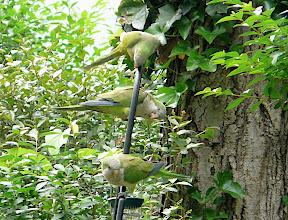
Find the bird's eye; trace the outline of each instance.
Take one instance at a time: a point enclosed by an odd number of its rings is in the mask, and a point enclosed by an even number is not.
[[[112,167],[108,166],[109,169],[112,169],[110,168]]]

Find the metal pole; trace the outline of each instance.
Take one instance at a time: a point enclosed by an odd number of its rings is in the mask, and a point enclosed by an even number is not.
[[[134,123],[135,114],[138,102],[139,92],[141,81],[143,66],[140,66],[137,70],[135,76],[133,92],[131,101],[130,110],[128,118],[128,123],[127,127],[125,140],[123,152],[125,154],[129,154],[130,150],[131,143],[131,139]]]
[[[128,119],[128,123],[127,127],[125,140],[123,152],[125,154],[129,154],[130,150],[132,133],[133,131],[135,115],[138,101],[140,85],[141,85],[141,80],[143,68],[143,66],[140,66],[137,70],[135,74],[134,84],[133,91]],[[122,220],[124,207],[125,203],[125,196],[122,196],[118,197],[119,192],[120,193],[124,193],[126,191],[126,187],[121,186],[123,187],[118,187],[118,191],[115,203],[114,211],[113,216],[113,220]]]

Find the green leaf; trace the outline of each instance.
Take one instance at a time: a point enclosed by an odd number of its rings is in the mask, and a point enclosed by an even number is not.
[[[166,4],[160,8],[159,9],[159,16],[158,21],[159,25],[162,29],[164,33],[167,32],[175,21],[180,19],[182,15],[181,14],[181,9],[178,9],[176,12],[173,6],[169,4]]]
[[[214,187],[210,187],[206,192],[205,200],[206,202],[209,201],[215,197],[217,193],[217,189]]]
[[[56,134],[52,134],[48,135],[45,136],[45,145],[53,146],[56,148],[50,148],[48,149],[50,154],[53,155],[58,154],[60,151],[60,147],[68,142],[68,137],[64,137],[64,135],[70,134],[71,130],[70,128],[67,129],[62,132],[60,129],[55,129],[51,132],[56,132]]]
[[[212,220],[217,218],[216,211],[214,209],[210,208],[207,208],[202,211],[206,214],[206,216],[207,220]]]
[[[88,13],[85,9],[81,14],[81,15],[82,18],[86,18],[88,15]]]
[[[65,167],[61,164],[55,164],[54,167],[56,169],[64,172],[65,171]]]
[[[56,118],[56,119],[65,123],[69,125],[70,125],[70,121],[68,119],[62,118]]]
[[[262,100],[254,104],[249,111],[249,113],[253,112],[254,111],[265,101],[267,100],[265,99]]]
[[[147,5],[143,5],[143,6],[136,8],[132,8],[134,9],[133,13],[134,12],[132,20],[132,26],[137,29],[139,30],[143,30],[144,28],[144,26],[146,22],[146,20],[149,14],[149,10],[147,9]]]
[[[69,40],[70,43],[74,45],[79,45],[80,47],[81,43],[79,40]]]
[[[16,13],[16,12],[15,8],[11,8],[7,10],[7,14],[11,16],[15,15]]]
[[[204,61],[205,59],[206,58],[202,56],[196,51],[194,50],[190,52],[189,57],[187,61],[186,67],[187,71],[192,71],[198,68],[200,63]]]
[[[228,218],[229,216],[224,212],[219,212],[218,217],[220,219],[224,218]]]
[[[41,189],[46,185],[49,183],[45,181],[43,182],[41,182],[36,185],[35,191],[39,191]]]
[[[251,68],[251,67],[246,65],[242,65],[240,66],[236,69],[230,72],[227,76],[228,77],[232,76],[245,72],[249,71]]]
[[[227,5],[226,5],[222,3],[216,3],[218,4],[215,4],[211,5],[209,3],[205,10],[208,15],[213,16],[218,14],[227,13]]]
[[[209,60],[210,59],[207,59],[203,60],[200,64],[199,62],[199,66],[202,70],[210,72],[215,72],[217,69],[217,65]]]
[[[215,53],[212,55],[211,61],[212,60],[225,57],[226,56],[226,52],[224,51],[220,51]],[[239,54],[238,55],[239,57]]]
[[[180,40],[177,45],[177,46],[174,47],[169,57],[173,57],[178,55],[185,54],[188,56],[189,56],[191,49],[192,51],[191,46],[189,41],[186,41]]]
[[[251,86],[252,85],[253,85],[258,82],[267,77],[264,75],[262,75],[258,77],[251,81],[246,87],[247,88]]]
[[[86,56],[86,51],[82,49],[80,51],[79,49],[78,55],[81,60],[84,60],[85,54]]]
[[[233,171],[229,170],[222,173],[220,172],[217,173],[217,180],[214,180],[218,188],[227,193],[231,195],[232,197],[237,198],[241,198],[245,197],[245,194],[242,188],[239,184],[240,183],[234,182],[232,180],[232,172]]]
[[[229,89],[225,90],[224,93],[223,91],[221,95],[233,95],[232,91]]]
[[[268,93],[271,98],[274,99],[280,99],[281,97],[281,95],[279,91],[274,87],[269,87],[268,89]]]
[[[188,36],[192,25],[192,21],[189,20],[186,16],[182,16],[182,17],[178,22],[177,20],[173,26],[175,26],[178,30],[183,39],[184,39],[185,41]]]
[[[214,181],[219,188],[222,188],[225,183],[229,181],[232,181],[233,176],[232,175],[232,171],[230,170],[226,170],[228,171],[221,172],[217,172],[217,180],[214,180]]]
[[[285,206],[288,206],[288,196],[283,195],[283,197],[282,198],[285,204]]]
[[[266,11],[262,12],[262,14],[268,17],[270,17],[273,12],[275,9],[276,8],[272,8]]]
[[[192,215],[189,220],[202,220],[203,219],[203,215]]]
[[[62,218],[65,214],[66,213],[62,213],[60,214],[54,214],[53,218],[50,220],[57,220],[62,219]]]
[[[28,146],[33,148],[35,146],[32,144],[27,142],[21,141],[19,141],[18,144],[18,146]]]
[[[281,107],[286,103],[284,102],[286,101],[282,100],[278,102],[277,102],[274,107],[274,109],[277,109]]]
[[[224,204],[226,201],[224,198],[220,196],[221,197],[216,197],[213,202],[213,204],[217,205],[218,206]]]
[[[253,25],[256,21],[260,21],[266,16],[258,15],[251,15],[253,16],[249,16],[243,23],[250,25],[248,26],[253,26]]]
[[[248,98],[246,97],[241,97],[235,100],[231,103],[230,103],[226,109],[224,110],[227,111],[237,106],[246,99]]]
[[[206,214],[206,216],[207,220],[219,219],[228,218],[228,215],[224,212],[219,212],[218,216],[216,212],[214,209],[210,208],[207,208],[202,211]]]
[[[128,0],[130,1],[122,1],[119,7],[118,6],[118,11],[117,13],[118,17],[126,18],[121,21],[122,25],[129,24],[127,25],[131,25],[131,23],[133,27],[139,30],[143,30],[146,22],[146,20],[149,14],[149,9],[148,11],[147,5],[143,4],[143,2],[141,1],[134,1]]]
[[[198,29],[194,32],[204,37],[206,41],[210,44],[214,41],[215,38],[221,34],[226,32],[226,30],[221,24],[220,26],[216,26],[216,28],[211,32],[208,27],[201,27],[203,26],[198,27]]]
[[[201,193],[198,189],[199,188],[193,187],[192,188],[192,194],[191,192],[190,197],[196,199],[201,205],[204,201],[204,200]]]
[[[184,83],[176,83],[175,87],[176,91],[179,95],[182,95],[187,89],[188,88],[186,84]]]
[[[31,149],[21,148],[23,147],[16,147],[18,148],[13,148],[5,150],[7,151],[9,155],[12,155],[16,160],[18,157],[22,157],[31,159],[35,161],[41,165],[41,168],[46,171],[47,171],[52,168],[51,164],[47,158],[41,154]],[[8,159],[7,157],[6,159]]]
[[[230,181],[229,181],[225,183],[222,188],[224,192],[225,192],[231,195],[232,197],[237,198],[241,198],[245,197],[245,193],[243,189],[242,188],[239,183]]]
[[[228,16],[223,18],[222,17],[219,21],[218,20],[216,24],[228,21],[238,21],[239,19],[239,18],[232,16]]]
[[[174,87],[162,87],[158,89],[158,99],[162,102],[166,103],[166,105],[171,107],[174,108],[177,106],[179,99],[180,98],[176,91]]]
[[[181,95],[187,90],[187,86],[188,85],[179,83],[174,86],[176,87],[162,87],[158,89],[158,99],[162,102],[166,103],[167,106],[174,108],[177,106],[179,100]]]
[[[204,90],[196,93],[195,96],[204,94],[209,93],[211,92],[211,88],[210,87],[206,87]]]
[[[263,91],[263,92],[265,96],[269,96],[269,88],[274,87],[279,83],[279,80],[277,80],[273,79],[272,81],[271,79],[265,87]]]
[[[169,122],[174,125],[179,126],[179,125],[178,121],[174,118],[170,117],[168,117]]]
[[[162,45],[165,45],[167,42],[164,32],[163,32],[158,23],[154,23],[145,31],[156,36],[159,40]]]
[[[245,32],[239,36],[248,36],[255,35],[259,35],[259,33],[255,31],[249,31]]]
[[[82,148],[78,150],[77,154],[79,158],[84,159],[90,159],[94,158],[97,153],[98,152],[94,149],[88,148]]]

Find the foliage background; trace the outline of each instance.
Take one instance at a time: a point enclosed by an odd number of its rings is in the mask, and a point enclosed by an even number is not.
[[[98,155],[102,152],[121,147],[126,127],[126,123],[110,116],[92,112],[80,113],[68,112],[61,115],[51,109],[54,106],[60,106],[78,103],[85,100],[94,98],[97,94],[105,92],[120,86],[133,85],[130,75],[134,73],[119,66],[108,65],[87,73],[83,72],[78,68],[84,65],[84,60],[93,44],[93,60],[107,47],[100,48],[96,47],[92,35],[98,32],[102,21],[100,12],[106,4],[99,0],[93,7],[95,12],[89,13],[85,10],[80,13],[74,9],[76,3],[65,1],[46,5],[45,1],[3,1],[1,7],[1,76],[1,149],[2,155],[0,160],[1,176],[0,184],[1,190],[1,219],[107,219],[110,215],[109,206],[107,199],[110,195],[110,187],[100,173],[100,169]],[[139,119],[136,124],[133,139],[133,153],[140,153],[144,158],[148,159],[162,149],[160,142],[161,137],[160,128],[161,122],[146,121]],[[159,193],[176,192],[176,186],[166,180],[160,180],[150,179],[142,187],[140,191],[146,202],[143,209],[152,215],[150,207],[159,206]]]
[[[110,116],[94,112],[70,112],[59,114],[50,107],[76,104],[85,100],[93,99],[96,95],[119,87],[133,84],[133,68],[130,61],[126,58],[87,72],[80,71],[80,67],[95,60],[107,47],[97,47],[93,37],[103,26],[109,30],[108,26],[102,23],[101,12],[106,3],[102,1],[96,1],[91,14],[85,10],[80,13],[75,10],[75,3],[68,1],[60,1],[49,5],[43,0],[36,1],[24,0],[8,0],[1,3],[0,10],[1,28],[0,69],[0,114],[1,118],[0,125],[1,156],[0,161],[0,215],[2,219],[107,219],[110,215],[107,200],[110,195],[110,186],[103,178],[100,172],[100,159],[106,151],[112,153],[121,149],[126,127],[126,123]],[[247,111],[253,112],[266,107],[287,110],[287,21],[280,10],[288,4],[283,1],[257,1],[246,3],[236,0],[195,1],[122,1],[117,14],[125,30],[137,29],[145,30],[158,36],[163,44],[159,51],[159,57],[153,56],[146,66],[143,87],[150,90],[169,106],[167,121],[146,121],[138,118],[133,133],[132,153],[139,155],[146,159],[161,159],[167,161],[167,169],[193,176],[197,161],[190,159],[197,153],[196,149],[213,145],[214,138],[225,131],[212,123],[208,126],[197,127],[197,118],[190,109],[189,97],[200,94],[204,98],[213,96],[227,99],[222,110],[237,109],[242,104],[246,105],[248,99],[253,100]],[[246,195],[227,166],[214,173],[214,185],[201,186],[200,173],[196,183],[162,179],[149,179],[141,183],[135,195],[144,197],[143,214],[145,219],[169,218],[196,219],[209,219],[226,218],[233,215],[232,206],[225,206],[228,200],[233,205]],[[213,78],[222,74],[231,78],[239,74],[247,79],[244,88],[237,85],[235,77],[228,83],[224,80],[214,88],[215,83],[201,85],[202,77],[206,75]],[[235,31],[244,37],[243,44],[232,42]],[[110,43],[114,47],[118,41],[111,36]],[[238,8],[227,7],[238,3]],[[265,9],[257,7],[263,4]],[[120,36],[110,31],[113,36]],[[285,118],[285,113],[279,113]],[[217,115],[223,114],[218,110]]]

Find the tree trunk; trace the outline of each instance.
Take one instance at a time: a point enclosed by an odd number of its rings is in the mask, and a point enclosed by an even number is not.
[[[215,126],[220,127],[219,131],[215,132],[215,137],[207,141],[204,140],[205,145],[199,148],[195,148],[189,152],[189,157],[191,162],[191,169],[186,173],[195,172],[196,174],[194,184],[204,194],[208,188],[214,186],[213,179],[215,179],[217,172],[221,171],[232,170],[234,180],[240,184],[246,193],[246,197],[242,199],[234,199],[229,196],[224,208],[230,219],[238,219],[253,220],[258,219],[269,220],[288,219],[288,215],[281,197],[286,194],[287,190],[287,137],[288,133],[287,122],[287,112],[280,109],[275,110],[270,106],[268,102],[261,104],[259,108],[252,113],[248,113],[249,109],[259,100],[253,99],[248,99],[232,110],[225,111],[225,109],[235,98],[225,96],[219,97],[209,97],[202,99],[190,90],[187,92],[184,104],[178,107],[175,114],[179,116],[183,108],[186,112],[188,119],[194,121],[187,128],[200,132],[204,130],[208,127]],[[219,67],[218,71],[214,73],[201,73],[198,77],[196,91],[200,91],[207,87],[216,88],[231,89],[233,93],[240,94],[248,88],[245,88],[252,79],[253,76],[239,75],[227,78],[227,71]],[[255,95],[261,95],[265,86],[265,83],[258,83],[253,87]],[[240,29],[234,32],[235,39],[234,44],[239,43],[244,43],[245,39],[238,37]],[[191,204],[191,199],[186,197],[184,206],[189,209],[193,208]],[[171,85],[178,81],[175,76],[167,83]],[[250,51],[256,48],[245,48]]]

